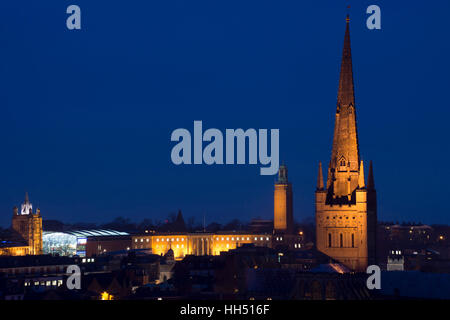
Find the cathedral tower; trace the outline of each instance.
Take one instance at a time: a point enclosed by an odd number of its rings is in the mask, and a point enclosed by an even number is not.
[[[293,207],[292,188],[292,184],[288,180],[288,173],[286,165],[281,165],[279,169],[278,181],[275,183],[274,198],[274,232],[277,234],[292,234],[294,226],[293,217]]]
[[[349,23],[349,17],[347,16],[339,83],[332,150],[327,175],[326,186],[324,186],[323,179],[322,166],[319,162],[318,182],[316,192],[316,241],[317,249],[342,263],[354,271],[365,271],[368,264],[375,264],[375,252],[376,214],[376,193],[374,183],[372,162],[370,165],[368,182],[366,187],[364,173],[364,164],[360,157],[357,128],[353,78]]]
[[[29,200],[28,193],[26,193],[24,202],[21,207],[20,213],[16,206],[13,210],[12,226],[15,231],[20,234],[23,239],[27,242],[29,247],[28,254],[35,255],[39,255],[43,253],[42,230],[42,218],[40,214],[40,210],[38,208],[34,214],[32,211],[32,205]]]

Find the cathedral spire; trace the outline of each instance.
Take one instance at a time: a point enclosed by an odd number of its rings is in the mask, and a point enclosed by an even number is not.
[[[375,185],[373,171],[373,165],[371,160],[370,163],[368,179],[367,189],[372,190],[376,189],[375,188]]]
[[[322,165],[320,161],[319,164],[318,175],[317,186],[317,190],[323,190],[324,188],[323,178]]]
[[[29,203],[29,199],[28,192],[26,192],[25,195],[25,199],[24,203]]]
[[[346,29],[344,39],[344,43],[341,64],[339,85],[338,98],[337,102],[338,108],[343,105],[354,105],[354,86],[353,82],[352,61],[351,49],[350,38],[349,19],[349,15],[347,15],[346,22]]]
[[[329,165],[330,170],[327,179],[327,185],[331,185],[333,181],[333,173],[337,181],[336,182],[335,197],[344,196],[348,195],[348,189],[347,182],[350,177],[350,193],[358,187],[358,175],[360,162],[357,129],[353,77],[350,37],[349,18],[347,14],[346,23],[346,27],[342,54],[336,112],[335,117],[335,124],[330,164]]]

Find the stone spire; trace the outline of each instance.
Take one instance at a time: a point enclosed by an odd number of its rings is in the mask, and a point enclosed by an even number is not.
[[[318,175],[317,186],[317,190],[323,190],[324,188],[323,178],[322,165],[320,161],[319,164]]]
[[[346,29],[344,38],[344,42],[340,72],[339,87],[337,103],[339,110],[339,106],[347,106],[351,104],[353,105],[355,104],[352,66],[351,45],[350,41],[349,18],[347,14],[346,21]]]
[[[373,171],[373,165],[371,160],[370,163],[368,179],[367,189],[370,190],[375,190],[375,185]]]
[[[363,160],[361,160],[360,165],[359,175],[358,182],[358,188],[362,189],[365,188],[365,184],[364,169]]]
[[[339,86],[337,98],[337,105],[335,117],[335,124],[333,142],[330,162],[329,167],[330,168],[327,179],[327,186],[331,185],[333,181],[333,172],[336,180],[337,187],[334,191],[337,197],[347,195],[348,191],[347,180],[351,179],[350,192],[358,187],[358,179],[360,162],[357,129],[355,104],[350,39],[349,18],[347,15],[343,49],[340,73]]]
[[[26,192],[25,195],[25,199],[24,203],[29,203],[29,199],[28,192]]]

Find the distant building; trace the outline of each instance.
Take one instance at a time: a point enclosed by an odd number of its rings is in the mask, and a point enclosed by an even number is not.
[[[89,257],[111,252],[116,251],[131,249],[131,238],[128,233],[107,229],[92,229],[90,230],[76,230],[60,232],[45,231],[43,237],[43,246],[45,254],[58,254],[64,256],[72,256],[77,255],[81,257]]]
[[[173,251],[176,260],[180,260],[189,255],[195,255],[199,256],[206,255],[219,255],[223,252],[238,248],[247,244],[253,244],[258,247],[302,249],[303,241],[303,232],[295,233],[293,222],[292,191],[292,187],[287,177],[287,166],[281,165],[279,171],[279,180],[275,183],[274,208],[274,222],[265,220],[254,220],[252,227],[246,231],[219,231],[214,233],[202,232],[186,232],[184,220],[180,210],[175,222],[171,225],[176,225],[178,229],[185,231],[171,232],[156,232],[132,235],[130,240],[132,240],[131,249],[148,249],[154,254],[161,255],[165,255],[169,250]],[[171,230],[175,230],[173,226]]]
[[[402,254],[401,250],[391,250],[387,260],[387,271],[403,271],[404,269],[404,257]]]
[[[39,207],[34,213],[32,205],[29,200],[28,193],[26,193],[24,202],[21,206],[20,213],[17,207],[13,208],[12,226],[15,236],[11,239],[1,241],[0,246],[0,255],[20,256],[25,255],[39,255],[43,253],[42,230],[42,219]]]

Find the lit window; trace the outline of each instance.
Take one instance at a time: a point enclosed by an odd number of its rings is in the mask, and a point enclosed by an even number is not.
[[[226,247],[229,248],[229,244],[226,244]]]
[[[251,240],[249,239],[251,238],[247,237],[247,241]]]
[[[184,248],[184,244],[181,244],[181,248]]]
[[[297,248],[297,244],[294,244],[294,248]]]
[[[144,242],[142,241],[145,239],[141,238],[140,242]]]
[[[149,242],[149,239],[147,237],[146,242]]]
[[[177,238],[176,240],[178,243],[179,239],[179,238]]]
[[[156,241],[159,242],[159,239],[157,237]]]
[[[135,242],[138,242],[138,239],[135,239]]]
[[[260,240],[263,241],[263,237],[261,237]]]
[[[257,237],[255,237],[254,239],[256,242],[257,238]]]
[[[237,241],[239,241],[239,237],[237,237]]]
[[[269,241],[269,237],[266,237],[266,240]]]
[[[234,237],[232,237],[231,240],[234,241]]]
[[[177,243],[176,247],[179,248],[179,245]]]
[[[215,239],[218,241],[219,241],[219,238]]]
[[[172,238],[171,240],[173,243],[174,239],[174,238]]]
[[[224,239],[222,236],[221,240],[223,241]]]

